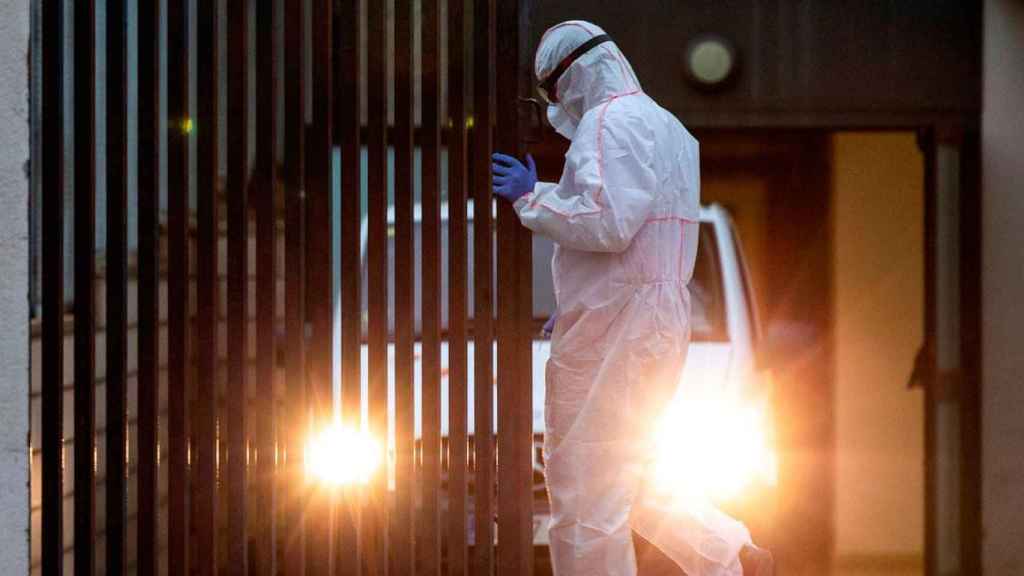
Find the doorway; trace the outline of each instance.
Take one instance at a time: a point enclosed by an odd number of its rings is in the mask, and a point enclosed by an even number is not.
[[[745,251],[766,336],[763,351],[773,369],[780,450],[780,479],[774,505],[737,509],[759,540],[776,549],[781,570],[787,573],[878,574],[920,574],[924,572],[925,510],[925,406],[923,390],[908,388],[917,353],[924,343],[925,285],[925,161],[914,132],[863,132],[721,133],[698,134],[702,144],[702,203],[719,203],[730,211]]]

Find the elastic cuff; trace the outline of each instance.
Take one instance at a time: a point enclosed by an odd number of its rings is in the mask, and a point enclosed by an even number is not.
[[[519,197],[513,204],[514,209],[518,212],[525,208],[533,197],[534,195],[532,191]]]

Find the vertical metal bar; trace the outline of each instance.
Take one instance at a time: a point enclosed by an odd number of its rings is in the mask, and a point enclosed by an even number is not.
[[[138,483],[137,544],[137,571],[144,574],[156,574],[158,570],[157,523],[158,489],[159,369],[159,335],[160,233],[159,229],[160,189],[160,44],[161,12],[159,0],[152,0],[138,4],[139,153],[138,172],[139,183],[138,224],[139,244],[138,255]]]
[[[925,466],[924,475],[924,532],[925,574],[937,574],[936,528],[937,524],[937,469],[935,456],[937,448],[936,425],[936,396],[937,388],[934,384],[936,315],[937,310],[935,277],[937,252],[936,229],[937,196],[936,191],[936,145],[934,128],[920,130],[918,137],[918,144],[923,154],[924,174],[923,180],[924,194],[924,271],[925,275],[924,314],[925,353],[927,357],[926,369],[928,374],[924,389],[925,414],[924,419]]]
[[[934,235],[932,275],[929,279],[934,288],[934,356],[926,402],[929,448],[929,467],[932,513],[930,563],[937,573],[963,572],[963,545],[967,532],[962,524],[964,466],[963,455],[963,394],[964,380],[962,320],[963,316],[962,258],[963,190],[963,133],[952,127],[940,127],[935,134],[933,158],[925,164],[935,172],[929,183],[933,186],[933,208],[930,215],[933,219],[930,230]]]
[[[341,147],[341,136],[344,131],[345,117],[342,103],[345,97],[340,86],[344,83],[345,68],[342,54],[349,35],[345,32],[344,11],[340,0],[336,0],[332,18],[332,32],[331,39],[332,91],[330,104],[332,125],[332,163],[334,156],[334,147]],[[343,573],[357,570],[356,557],[348,546],[346,539],[351,539],[357,546],[355,526],[351,521],[353,517],[350,511],[347,487],[341,487],[333,495],[332,502],[333,538],[331,544],[333,569],[333,573]],[[339,158],[338,173],[344,170],[345,158]],[[334,305],[341,307],[341,296],[339,292],[333,292],[338,298]],[[341,291],[341,277],[336,285],[332,286],[332,290]],[[338,397],[332,399],[339,401],[343,392],[343,383],[339,381],[341,388]],[[340,310],[336,309],[333,317],[340,322]],[[332,201],[334,192],[333,183],[333,171],[335,167],[332,164]],[[341,412],[332,415],[336,418],[342,418]],[[338,191],[340,204],[340,195],[345,192],[340,187]],[[339,338],[342,327],[336,326]],[[332,228],[332,248],[334,240],[334,232]],[[340,276],[346,274],[339,269]],[[332,211],[332,227],[334,219]],[[332,255],[332,271],[334,262]]]
[[[106,414],[107,433],[106,438],[107,469],[106,478],[106,572],[112,575],[124,574],[126,564],[127,456],[126,404],[127,398],[126,358],[127,354],[127,115],[127,17],[125,0],[109,0],[107,6],[107,79],[107,205],[107,254],[106,291],[107,295]]]
[[[474,171],[474,242],[475,308],[473,321],[475,406],[474,438],[476,471],[475,496],[475,569],[478,574],[492,574],[494,563],[494,501],[493,373],[492,328],[493,301],[492,286],[492,244],[493,236],[491,210],[492,201],[490,164],[492,149],[492,122],[494,114],[495,74],[495,0],[475,0],[474,11],[474,135],[473,155]]]
[[[42,240],[42,352],[41,356],[42,398],[42,519],[41,567],[44,576],[56,576],[63,573],[63,396],[64,248],[64,184],[64,62],[63,58],[65,30],[63,1],[45,0],[41,5],[44,36],[42,44],[42,164],[42,211],[43,215]]]
[[[497,572],[499,576],[519,574],[521,567],[519,539],[521,532],[516,507],[530,504],[516,501],[516,491],[514,487],[518,433],[515,418],[521,399],[516,397],[519,392],[516,379],[517,367],[516,347],[518,338],[517,313],[519,295],[516,264],[517,223],[516,216],[508,203],[499,201],[496,226],[497,256],[497,320],[496,331],[497,353],[498,423],[498,449],[501,455],[498,465],[498,527],[501,540],[497,556]],[[517,92],[514,73],[508,73],[508,65],[518,60],[514,54],[509,55],[509,46],[516,40],[501,36],[512,32],[507,25],[498,18],[503,25],[497,40],[498,49],[497,58],[503,65],[495,83],[501,97],[496,105],[503,109],[497,116],[496,145],[500,151],[518,156],[514,100]],[[510,17],[508,6],[517,7],[512,3],[506,3],[499,7],[502,17]],[[510,110],[507,104],[511,98],[513,104]],[[512,90],[507,95],[503,90]]]
[[[523,575],[529,576],[533,574],[535,564],[533,540],[533,506],[534,502],[533,481],[534,447],[533,422],[533,336],[534,331],[532,303],[533,287],[533,232],[519,225],[516,245],[518,260],[516,268],[519,272],[519,338],[517,349],[518,383],[513,394],[517,394],[515,400],[514,418],[517,425],[515,469],[515,485],[517,489],[511,499],[520,505],[513,510],[518,516],[518,552],[523,560],[520,566]],[[528,55],[519,62],[532,62]],[[532,67],[527,66],[527,74],[531,73]],[[525,40],[525,33],[519,39]],[[519,30],[529,30],[528,26]]]
[[[273,511],[275,507],[274,487],[275,465],[274,459],[277,415],[274,386],[276,340],[275,327],[277,317],[275,261],[277,208],[275,186],[277,178],[276,160],[277,140],[277,85],[275,38],[275,0],[258,0],[256,7],[256,85],[265,88],[256,99],[256,163],[257,171],[254,205],[256,214],[256,307],[257,357],[254,412],[255,476],[253,483],[253,510],[255,514],[252,557],[254,574],[269,576],[275,572]]]
[[[360,205],[361,173],[361,99],[359,37],[360,21],[359,0],[344,0],[340,20],[346,27],[338,31],[342,42],[340,56],[338,127],[342,161],[341,186],[341,265],[342,271],[341,288],[342,356],[344,360],[342,371],[344,420],[351,425],[356,426],[360,418],[360,360],[361,320],[359,291],[360,287],[360,228],[361,224]]]
[[[95,460],[95,334],[96,330],[95,289],[96,174],[95,131],[95,0],[83,0],[75,4],[74,22],[75,30],[74,96],[75,110],[74,232],[75,284],[74,364],[74,423],[75,477],[74,524],[76,544],[74,554],[75,574],[90,575],[95,572]]]
[[[190,420],[189,410],[190,368],[190,353],[189,320],[191,312],[189,282],[189,192],[191,119],[189,109],[190,87],[189,52],[190,18],[189,1],[168,3],[167,41],[168,71],[168,271],[168,495],[167,517],[169,572],[170,576],[189,575],[190,557],[188,544],[190,463],[189,454]]]
[[[321,418],[329,417],[332,403],[331,340],[332,329],[331,256],[331,153],[331,9],[333,3],[327,0],[315,0],[313,12],[313,85],[313,115],[311,141],[313,148],[310,152],[307,179],[310,193],[309,202],[308,253],[312,259],[308,270],[310,318],[313,325],[313,336],[311,340],[311,380],[314,384],[314,403]]]
[[[248,203],[247,199],[249,163],[248,146],[248,0],[228,0],[228,103],[227,126],[228,147],[227,154],[227,238],[228,392],[228,472],[227,476],[228,500],[228,565],[230,574],[246,574],[248,565],[247,548],[247,479],[249,454],[247,440],[248,366],[249,331],[248,326]]]
[[[960,257],[961,369],[960,404],[961,424],[960,455],[962,464],[961,469],[960,496],[961,568],[964,573],[982,573],[982,545],[981,426],[982,417],[980,380],[981,370],[981,263],[981,182],[980,133],[975,127],[963,128],[960,144]]]
[[[499,411],[498,514],[499,532],[498,574],[512,576],[532,574],[532,386],[527,376],[532,376],[528,322],[532,314],[530,283],[521,281],[530,277],[530,236],[519,223],[517,215],[508,202],[499,202],[497,229],[498,244],[498,377]],[[526,32],[527,2],[506,2],[499,5],[496,60],[502,63],[496,84],[499,96],[496,132],[498,148],[521,157],[522,150],[517,112],[518,98],[527,82],[523,77],[520,64],[526,60],[523,48]]]
[[[516,361],[518,382],[511,394],[517,395],[512,402],[506,401],[516,426],[514,469],[514,485],[516,489],[510,499],[519,506],[508,505],[517,517],[517,527],[510,528],[510,532],[519,536],[513,542],[517,547],[511,554],[518,554],[521,559],[511,573],[532,576],[535,565],[533,535],[534,494],[533,489],[534,439],[533,432],[533,335],[534,331],[532,303],[533,287],[533,232],[517,224],[518,232],[516,246],[519,293],[518,336]],[[522,62],[531,62],[528,56]],[[525,38],[525,34],[520,36],[521,40]]]
[[[530,503],[519,508],[522,533],[520,544],[527,559],[526,576],[533,574],[535,564],[533,540],[534,493],[533,489],[534,473],[533,467],[535,455],[533,423],[534,404],[533,389],[533,339],[536,329],[533,319],[534,268],[533,261],[533,232],[520,224],[517,228],[519,235],[517,246],[519,278],[519,303],[520,341],[517,349],[520,356],[518,376],[520,380],[518,390],[521,395],[517,417],[519,425],[520,458],[517,469],[518,473],[519,501]],[[534,0],[520,0],[519,5],[517,39],[519,95],[530,94],[533,84],[533,55],[530,37],[534,21]],[[517,131],[519,142],[524,142],[523,128]]]
[[[333,325],[332,198],[332,140],[331,135],[332,71],[331,67],[333,2],[329,0],[314,0],[313,5],[312,54],[312,123],[307,178],[309,191],[307,241],[308,310],[312,328],[309,363],[312,401],[317,424],[327,425],[333,413]],[[314,574],[330,574],[332,569],[332,495],[325,490],[314,505],[315,527],[309,532],[311,549],[308,560]]]
[[[362,168],[361,163],[361,113],[362,97],[360,43],[360,25],[361,17],[359,0],[344,0],[339,11],[337,35],[340,44],[336,66],[339,89],[336,114],[338,137],[341,148],[341,192],[340,196],[341,230],[341,284],[340,288],[342,380],[342,419],[349,426],[358,427],[361,416],[361,303],[360,296],[361,278],[361,222],[360,205]],[[344,503],[338,523],[338,571],[344,576],[356,576],[359,572],[360,553],[357,533],[359,518],[358,502],[350,492]]]
[[[42,0],[40,4],[42,33],[41,50],[42,87],[41,118],[42,128],[41,161],[45,164],[40,172],[42,193],[41,206],[44,229],[41,234],[42,282],[42,375],[43,479],[43,565],[60,569],[63,565],[62,558],[55,562],[47,561],[45,551],[50,550],[62,554],[61,505],[63,422],[62,392],[64,372],[63,351],[64,300],[65,156],[64,123],[67,117],[64,108],[65,73],[64,46],[66,32],[63,0]],[[51,526],[58,530],[46,530]]]
[[[440,278],[442,258],[440,239],[441,230],[440,163],[440,2],[436,0],[422,0],[422,7],[422,190],[422,340],[422,439],[423,461],[422,486],[422,532],[418,540],[425,574],[435,576],[440,573],[440,533],[439,529],[441,445],[441,333],[441,293]]]
[[[303,181],[305,125],[304,20],[305,0],[286,2],[284,15],[285,71],[284,141],[285,217],[285,329],[287,432],[286,461],[289,471],[284,489],[285,515],[281,531],[284,542],[282,565],[284,573],[290,576],[305,575],[305,515],[302,461],[304,435],[306,431],[305,320],[304,185]]]
[[[467,157],[465,94],[465,0],[448,0],[448,82],[448,109],[452,120],[448,142],[448,176],[449,319],[448,328],[449,375],[449,419],[447,564],[449,576],[466,576],[468,563],[467,552],[466,498],[467,490],[467,346],[466,328],[467,296],[466,291],[467,255],[466,187],[467,179],[466,161]]]
[[[413,0],[395,0],[394,30],[395,78],[394,115],[395,123],[392,144],[394,149],[394,282],[395,436],[395,472],[396,488],[394,512],[390,519],[389,569],[391,574],[411,574],[413,564],[413,545],[411,483],[413,472],[414,381],[413,350],[414,309],[413,214]],[[434,261],[424,259],[424,271],[435,266]],[[428,232],[425,222],[422,232]]]
[[[367,216],[368,224],[367,254],[368,294],[368,382],[369,432],[386,445],[387,431],[388,344],[387,211],[387,66],[386,1],[369,1],[367,6],[368,88],[368,166]],[[377,473],[368,489],[369,500],[364,523],[366,562],[367,572],[372,575],[386,573],[385,548],[387,473]]]
[[[219,161],[218,134],[219,28],[218,1],[198,1],[197,6],[197,198],[197,291],[196,348],[197,355],[196,412],[193,423],[194,435],[193,536],[195,571],[199,576],[211,576],[217,574],[217,449],[217,406],[218,248],[219,209],[218,170]]]

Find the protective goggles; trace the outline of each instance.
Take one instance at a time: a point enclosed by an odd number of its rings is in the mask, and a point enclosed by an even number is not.
[[[611,41],[611,36],[604,34],[592,38],[578,47],[567,56],[543,79],[539,82],[538,90],[542,98],[549,104],[554,104],[559,102],[557,91],[557,84],[560,78],[571,65],[580,57],[598,45]]]

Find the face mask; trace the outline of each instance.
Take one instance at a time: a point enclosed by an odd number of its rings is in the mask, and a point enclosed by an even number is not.
[[[571,140],[574,136],[579,123],[579,119],[573,116],[561,106],[552,104],[548,106],[547,115],[549,122],[556,132],[566,138]]]

